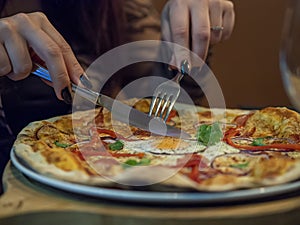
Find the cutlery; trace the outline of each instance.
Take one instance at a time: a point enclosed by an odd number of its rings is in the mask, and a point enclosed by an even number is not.
[[[174,78],[165,82],[161,84],[155,89],[150,107],[150,109],[148,115],[151,116],[154,109],[156,109],[154,113],[155,118],[156,117],[160,117],[161,118],[166,122],[175,103],[180,93],[180,86],[179,84],[184,75],[188,75],[190,72],[190,65],[187,60],[183,60],[181,64],[180,70]]]
[[[81,87],[72,83],[71,85],[72,91],[79,95],[85,99],[99,106],[103,106],[112,112],[112,118],[119,121],[152,133],[155,134],[165,136],[178,137],[186,139],[191,137],[189,134],[175,127],[165,124],[164,121],[158,118],[149,116],[148,115],[125,104],[108,96],[101,94],[89,89]],[[46,68],[34,62],[34,69],[31,74],[33,74],[51,82],[52,82],[49,72]]]

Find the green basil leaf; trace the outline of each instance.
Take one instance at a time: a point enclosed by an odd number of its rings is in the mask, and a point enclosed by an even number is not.
[[[57,147],[66,148],[70,146],[69,144],[62,143],[58,141],[55,141],[54,143]]]
[[[150,164],[151,160],[152,159],[145,158],[143,158],[139,161],[138,161],[134,159],[128,159],[128,160],[124,162],[124,166],[125,168],[131,166],[145,166]]]
[[[247,163],[233,164],[229,166],[231,167],[241,169],[246,168],[249,164],[249,162],[245,162]]]
[[[197,141],[207,146],[214,145],[221,141],[223,134],[219,123],[214,123],[212,124],[206,124],[200,125],[200,126],[197,131]]]
[[[149,165],[151,161],[149,158],[143,158],[139,161],[138,165]]]
[[[138,165],[138,161],[133,159],[128,159],[124,164],[131,166],[135,166]]]
[[[110,150],[118,151],[119,150],[123,149],[124,145],[123,142],[122,142],[119,140],[118,140],[115,142],[108,145],[110,146],[108,146]]]
[[[264,146],[265,145],[264,140],[264,138],[257,138],[253,140],[252,145],[255,146]]]

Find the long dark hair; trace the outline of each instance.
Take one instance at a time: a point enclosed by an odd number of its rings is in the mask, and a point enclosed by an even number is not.
[[[123,0],[49,0],[41,2],[43,10],[50,20],[68,42],[72,42],[75,35],[81,43],[91,43],[87,50],[92,53],[100,54],[115,47],[123,42],[122,37],[124,36],[125,22],[125,16],[123,12]]]

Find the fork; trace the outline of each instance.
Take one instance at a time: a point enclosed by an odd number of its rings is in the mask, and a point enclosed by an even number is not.
[[[163,122],[166,122],[175,103],[180,93],[180,84],[179,84],[184,75],[188,75],[190,72],[190,65],[188,61],[184,59],[181,63],[180,69],[174,78],[165,82],[161,84],[155,89],[150,106],[149,112],[148,114],[150,117],[155,110],[154,115],[155,117],[159,117],[165,121]]]

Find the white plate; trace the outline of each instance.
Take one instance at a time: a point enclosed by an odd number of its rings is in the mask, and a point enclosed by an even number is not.
[[[291,182],[286,184],[268,187],[222,192],[173,192],[141,191],[129,190],[113,189],[90,186],[72,183],[45,176],[38,173],[26,166],[18,159],[13,150],[11,152],[11,160],[14,166],[25,175],[34,180],[52,187],[62,190],[83,195],[114,200],[130,202],[149,203],[177,204],[214,203],[224,203],[228,202],[250,200],[279,195],[292,192],[300,189],[300,181]]]

